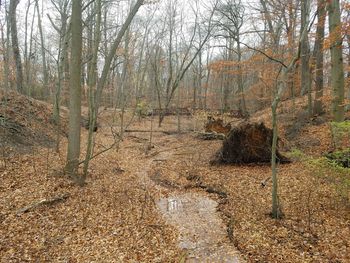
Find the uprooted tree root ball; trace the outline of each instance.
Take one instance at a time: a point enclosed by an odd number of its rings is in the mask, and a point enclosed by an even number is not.
[[[208,116],[208,118],[204,128],[205,128],[205,132],[210,133],[208,132],[215,133],[220,133],[226,135],[230,132],[231,128],[231,124],[224,124],[223,120],[219,118],[217,118],[217,119],[211,116]]]
[[[227,137],[223,142],[221,149],[217,152],[211,162],[211,164],[225,164],[260,163],[266,163],[271,162],[273,131],[265,126],[264,123],[243,123],[236,127],[232,128]],[[283,163],[288,163],[291,161],[278,152],[276,153],[278,162]]]

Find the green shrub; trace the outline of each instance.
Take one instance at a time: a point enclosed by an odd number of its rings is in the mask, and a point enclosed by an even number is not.
[[[334,151],[336,152],[325,154],[326,158],[335,163],[345,168],[350,168],[350,148],[345,150],[339,151]]]
[[[293,160],[299,161],[301,160],[305,160],[307,157],[302,151],[296,148],[292,148],[292,150],[287,153],[286,154],[287,157]]]
[[[149,108],[146,102],[142,101],[138,103],[136,107],[136,112],[137,116],[141,118],[142,117],[148,116],[147,115],[147,114],[149,110]]]
[[[336,191],[343,200],[350,201],[350,168],[345,168],[337,164],[338,163],[325,157],[320,158],[309,158],[306,162],[306,166],[312,175],[323,179],[329,183],[333,185]]]
[[[342,146],[344,138],[345,139],[350,139],[350,121],[345,121],[341,122],[331,122],[330,125],[332,140],[332,142],[334,149],[340,149]]]

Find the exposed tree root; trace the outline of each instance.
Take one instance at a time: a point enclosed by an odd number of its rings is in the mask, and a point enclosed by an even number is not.
[[[216,154],[210,164],[235,163],[233,164],[252,163],[269,163],[271,160],[272,151],[271,150],[273,134],[272,130],[268,128],[262,123],[245,123],[233,128],[227,136],[227,137],[223,142],[223,146]],[[281,163],[288,163],[291,161],[277,151],[277,160]]]

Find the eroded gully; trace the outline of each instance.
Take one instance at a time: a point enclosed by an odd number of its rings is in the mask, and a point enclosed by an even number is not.
[[[203,192],[192,192],[188,190],[184,191],[174,190],[170,191],[152,181],[149,176],[154,159],[149,159],[146,164],[138,172],[141,181],[144,186],[159,190],[159,193],[167,192],[166,196],[163,194],[161,198],[157,201],[157,206],[160,213],[167,223],[175,227],[179,234],[178,244],[180,248],[185,250],[187,254],[185,262],[233,262],[231,263],[245,262],[240,255],[238,251],[230,242],[227,236],[226,227],[219,215],[217,211],[217,202],[209,197],[207,193]],[[165,160],[170,159],[172,155],[172,151],[164,151],[155,156],[159,159]]]

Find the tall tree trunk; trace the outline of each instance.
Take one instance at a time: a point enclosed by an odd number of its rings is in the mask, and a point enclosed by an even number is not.
[[[62,5],[62,10],[60,11],[61,21],[61,27],[56,29],[58,30],[60,38],[59,41],[59,51],[57,65],[57,71],[58,79],[54,96],[53,117],[56,124],[59,125],[60,108],[61,102],[61,92],[68,78],[68,74],[65,74],[64,69],[68,59],[68,48],[69,36],[67,27],[68,23],[68,13],[67,15],[68,7],[68,1],[65,1]],[[59,145],[59,140],[57,140],[57,148]],[[58,150],[58,148],[55,149]]]
[[[71,17],[72,33],[71,58],[70,64],[71,68],[70,80],[69,121],[68,148],[67,155],[67,160],[65,170],[77,183],[81,184],[85,183],[79,178],[78,173],[80,150],[80,133],[81,125],[80,127],[81,113],[81,77],[82,55],[82,0],[75,0],[72,4],[72,19]]]
[[[44,93],[47,98],[49,94],[48,79],[48,75],[46,57],[45,44],[43,31],[41,17],[38,0],[36,0],[36,7],[38,15],[38,25],[40,36],[41,50],[42,62],[44,82]]]
[[[89,75],[88,82],[88,89],[89,111],[89,131],[88,136],[87,149],[84,164],[83,172],[83,176],[82,180],[85,181],[87,176],[89,162],[92,156],[93,152],[94,140],[94,135],[93,137],[95,127],[94,123],[94,119],[96,119],[95,112],[96,114],[94,96],[96,89],[97,78],[98,76],[97,71],[97,67],[98,53],[101,37],[101,31],[102,9],[102,5],[101,0],[97,0],[95,4],[95,8],[94,13],[97,15],[96,20],[94,34],[94,39],[92,45],[92,60],[90,65],[88,75]]]
[[[344,71],[343,67],[342,46],[342,36],[340,31],[341,27],[340,13],[340,9],[339,0],[332,0],[328,2],[329,26],[330,37],[332,41],[330,51],[331,49],[331,83],[333,95],[332,102],[332,109],[333,117],[335,121],[339,122],[344,120]]]
[[[32,2],[30,1],[28,1],[26,8],[24,27],[25,26],[24,38],[25,36],[24,47],[24,71],[26,81],[28,79],[29,67],[30,67],[29,65],[30,55],[28,51],[28,23],[29,13]],[[35,15],[35,11],[33,15],[34,17]],[[27,82],[28,84],[28,81]]]
[[[309,66],[310,58],[310,51],[308,34],[307,32],[301,43],[301,95],[308,93],[308,113],[310,118],[312,114],[312,106],[311,87],[311,83],[310,64]],[[310,5],[310,0],[301,0],[301,22],[300,33],[304,32],[307,28],[309,23]]]
[[[295,37],[296,13],[294,10],[295,3],[292,1],[288,1],[288,22],[286,22],[287,32],[287,36],[289,52],[290,55],[293,55],[295,51]],[[294,80],[296,72],[295,73],[293,69],[288,75],[288,80],[287,84],[288,86],[288,90],[290,90],[290,94],[294,105],[295,101],[295,85]]]
[[[272,217],[276,219],[279,219],[281,215],[281,209],[279,203],[278,192],[278,188],[277,167],[277,155],[276,157],[277,149],[278,132],[277,121],[277,109],[280,98],[276,96],[271,108],[272,110],[272,127],[273,131],[272,154],[271,162],[272,174],[272,184],[273,182],[272,191]]]
[[[242,62],[242,56],[240,38],[239,33],[236,38],[237,38],[236,43],[237,41],[237,51],[238,61],[237,59],[238,64],[237,68],[238,72],[237,79],[238,77],[238,91],[240,96],[239,101],[239,109],[245,117],[247,115],[247,111],[245,98],[244,93],[242,69],[241,60]]]
[[[93,138],[92,137],[93,128],[95,126],[97,119],[99,106],[101,101],[102,92],[108,77],[113,59],[126,31],[127,31],[134,17],[143,3],[144,0],[137,0],[136,4],[132,8],[118,33],[116,38],[112,44],[105,61],[102,71],[101,76],[96,84],[96,89],[94,93],[93,102],[93,112],[89,113],[92,118],[89,122],[89,137]],[[93,141],[89,139],[88,143],[88,147],[91,149],[88,149],[88,153],[85,160],[84,174],[80,181],[82,184],[86,178],[89,161],[90,161],[92,157],[91,155],[93,147]],[[98,46],[99,45],[95,46],[95,51],[97,51]],[[72,43],[74,42],[73,35],[72,37]],[[71,64],[71,68],[75,65]],[[71,74],[71,80],[73,77]],[[100,34],[98,37],[100,38]],[[73,70],[70,71],[73,72]]]
[[[323,94],[323,87],[324,83],[323,78],[323,66],[324,54],[323,52],[324,42],[326,10],[325,11],[326,4],[326,0],[317,0],[317,15],[318,21],[317,25],[315,42],[313,54],[315,75],[315,87],[316,91],[313,110],[314,114],[318,115],[322,113],[322,101],[321,101]]]
[[[26,91],[27,95],[31,96],[32,90],[32,85],[33,75],[31,72],[32,68],[32,64],[34,64],[35,57],[33,54],[33,44],[34,36],[33,38],[34,32],[34,26],[36,11],[36,9],[34,9],[33,14],[33,19],[32,17],[30,32],[29,43],[28,58],[27,65],[25,65],[26,74],[26,78],[25,81],[27,89]]]
[[[120,99],[121,113],[120,118],[121,116],[120,129],[120,136],[123,140],[124,134],[125,119],[126,97],[126,91],[129,90],[129,82],[130,74],[129,69],[130,65],[129,54],[130,34],[130,27],[128,27],[125,33],[124,48],[124,58],[122,74],[121,81],[121,92],[119,97]],[[130,8],[131,9],[132,5]]]
[[[106,57],[104,65],[102,71],[101,76],[98,81],[97,86],[95,97],[95,110],[98,110],[98,104],[99,104],[103,89],[107,80],[107,79],[110,69],[111,64],[115,56],[116,51],[118,48],[120,44],[125,33],[139,9],[142,5],[144,1],[145,0],[137,0],[137,1],[133,7],[118,33],[118,34],[111,47]]]
[[[8,90],[10,88],[9,73],[10,72],[9,67],[9,41],[8,37],[5,41],[5,38],[4,29],[2,25],[1,28],[1,35],[2,43],[3,55],[2,53],[3,59],[3,70],[4,86],[5,90]],[[7,21],[7,16],[6,19]]]
[[[10,1],[9,12],[9,19],[11,31],[11,35],[13,51],[13,54],[16,66],[16,83],[17,91],[21,93],[24,93],[23,82],[23,72],[22,67],[21,56],[19,48],[17,32],[16,11],[19,0],[12,0]]]
[[[348,91],[347,98],[349,102],[350,100],[350,35],[347,35],[348,52],[347,56],[348,68],[347,79],[348,89],[347,93]],[[348,105],[346,107],[346,111],[349,111],[350,109],[350,103],[348,103]]]
[[[197,108],[197,98],[198,84],[197,77],[195,73],[195,70],[193,70],[193,78],[192,76],[193,85],[192,83],[193,89],[193,103],[192,107],[195,111]]]

